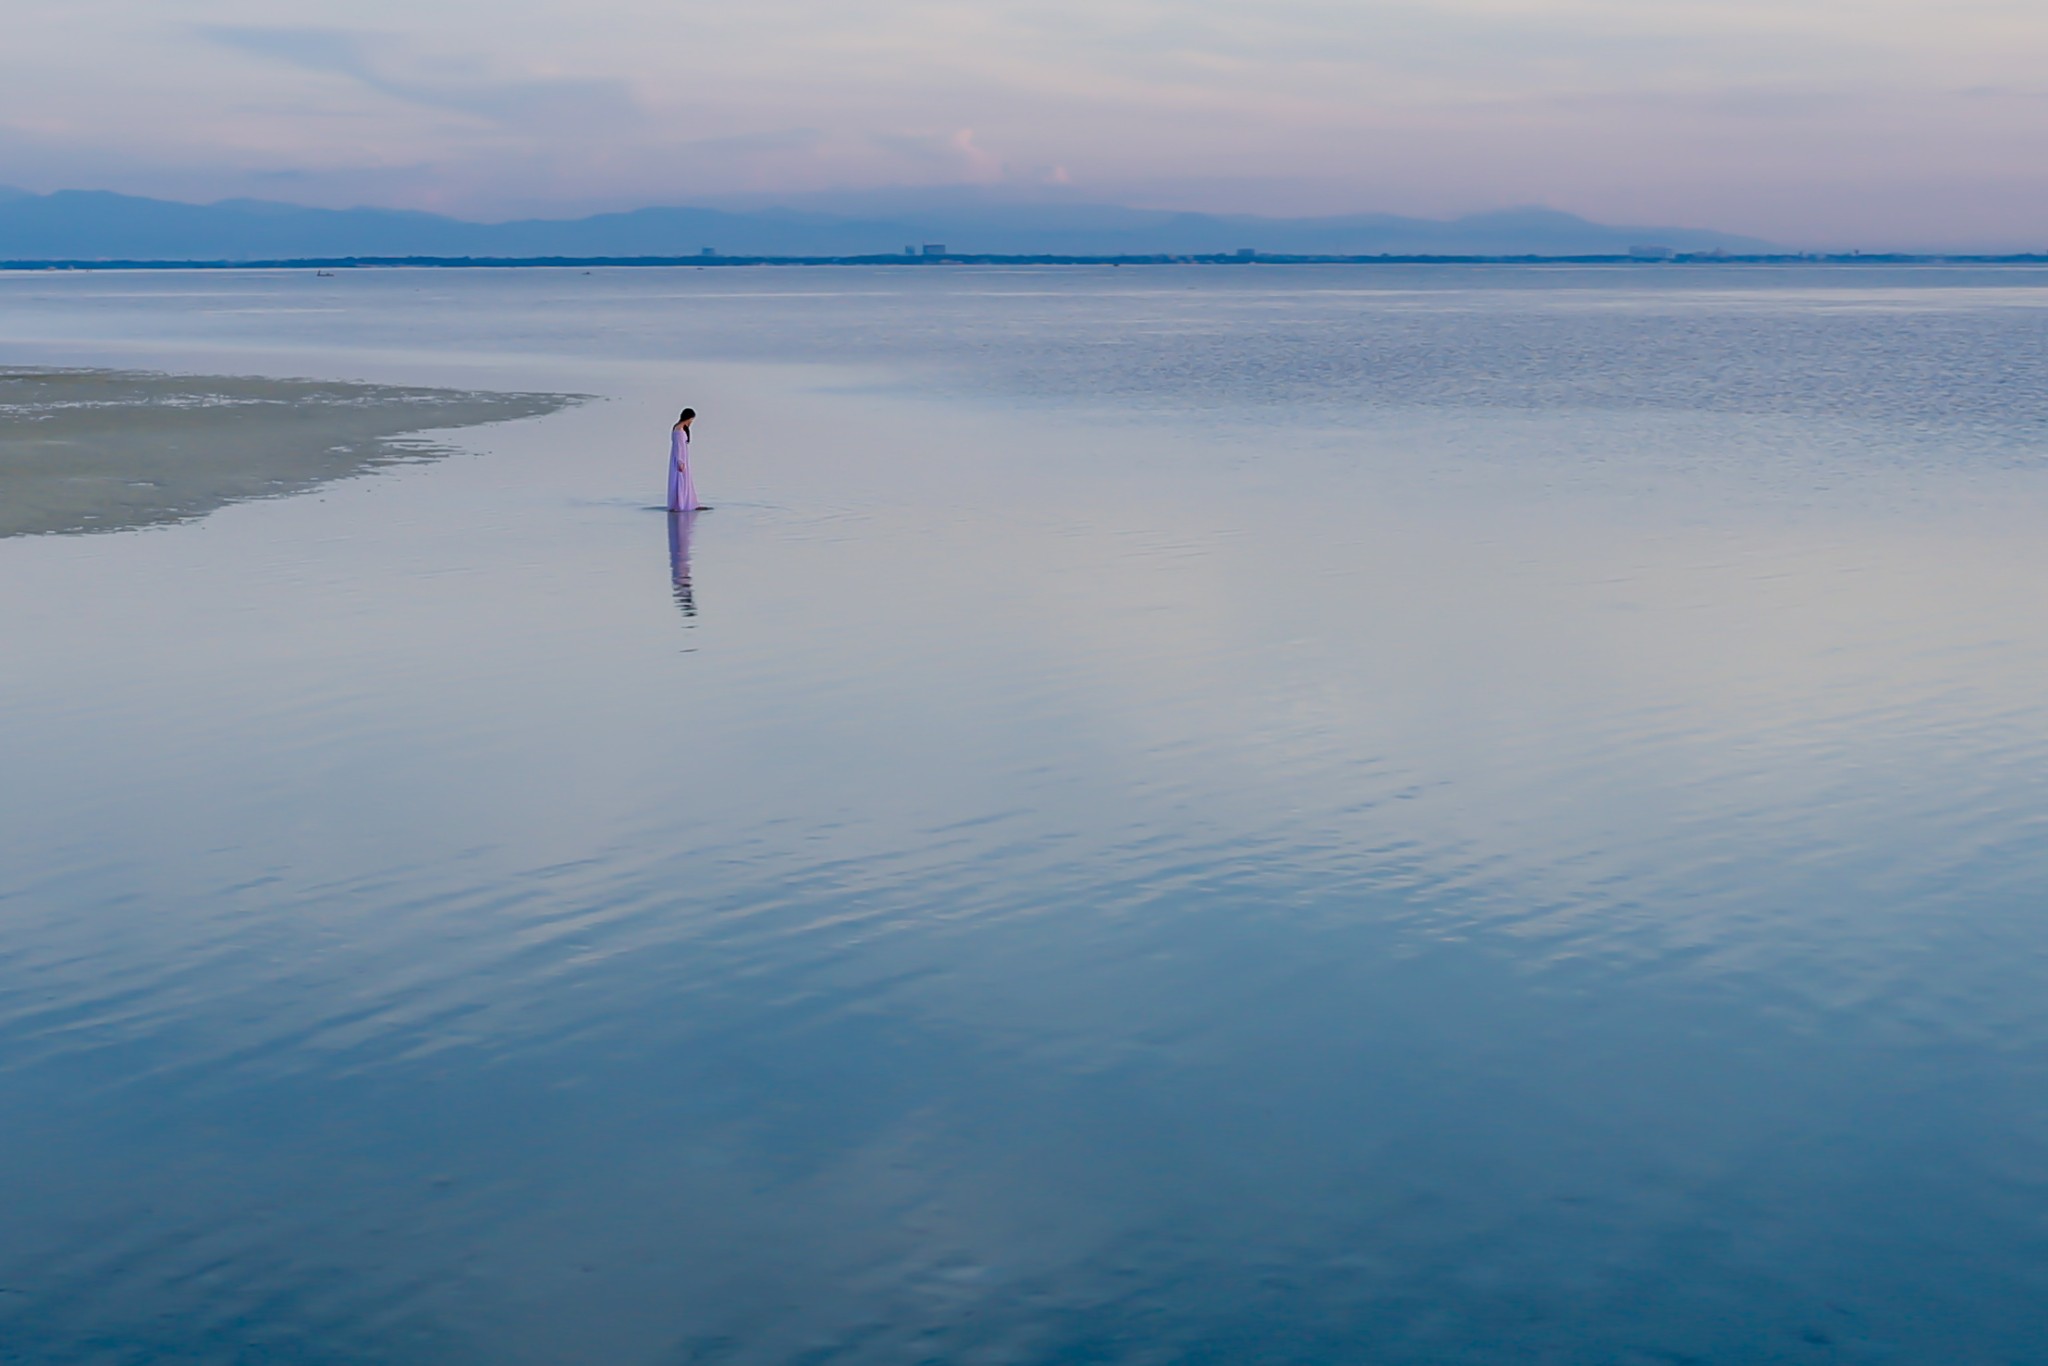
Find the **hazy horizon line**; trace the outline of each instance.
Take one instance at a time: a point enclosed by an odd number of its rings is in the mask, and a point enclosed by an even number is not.
[[[1680,232],[1744,238],[1777,254],[1856,252],[1922,256],[2006,256],[2043,254],[2048,240],[1981,238],[1940,240],[1876,231],[1853,238],[1797,240],[1708,223],[1643,221],[1601,217],[1548,202],[1502,200],[1489,207],[1436,213],[1385,208],[1364,208],[1292,213],[1249,206],[1227,208],[1176,206],[1065,183],[1007,182],[897,183],[734,193],[526,209],[486,215],[369,198],[342,203],[277,194],[240,193],[211,197],[142,192],[105,185],[68,184],[46,190],[0,182],[0,207],[10,199],[92,194],[200,209],[255,203],[317,212],[413,215],[482,228],[527,223],[572,224],[598,218],[670,210],[742,215],[785,210],[852,222],[893,220],[921,213],[1004,207],[1094,209],[1152,215],[1301,224],[1378,219],[1422,225],[1453,225],[1516,215],[1552,215],[1607,229]]]

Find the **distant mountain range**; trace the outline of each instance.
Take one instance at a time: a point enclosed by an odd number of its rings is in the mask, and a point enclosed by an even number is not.
[[[705,248],[730,256],[836,256],[893,254],[935,243],[956,254],[1075,255],[1212,254],[1242,250],[1295,255],[1617,255],[1638,247],[1743,253],[1772,249],[1756,239],[1694,229],[1603,225],[1552,209],[1518,208],[1443,221],[1378,214],[1312,218],[1276,218],[1147,210],[1053,199],[1019,199],[967,186],[958,190],[879,192],[814,196],[764,207],[656,207],[563,220],[537,219],[482,224],[423,212],[365,208],[332,210],[245,198],[198,205],[90,190],[35,194],[0,187],[0,261],[219,261],[362,257],[608,257],[696,255]]]

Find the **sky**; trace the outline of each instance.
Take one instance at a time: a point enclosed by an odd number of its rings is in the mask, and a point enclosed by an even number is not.
[[[1710,227],[1810,246],[2048,246],[2048,0],[1030,0],[349,0],[10,0],[0,59],[0,183],[37,191],[89,187],[199,201],[246,195],[311,204],[416,207],[469,217],[560,216],[646,205],[774,199],[833,189],[967,184],[1092,201],[1282,215],[1388,211],[1436,217],[1535,203],[1617,223]]]

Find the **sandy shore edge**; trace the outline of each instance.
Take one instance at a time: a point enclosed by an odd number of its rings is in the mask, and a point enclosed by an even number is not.
[[[436,458],[449,450],[425,434],[543,415],[588,399],[575,394],[501,393],[325,381],[56,368],[0,367],[0,536],[104,532],[189,520],[236,501],[293,494],[385,465]]]

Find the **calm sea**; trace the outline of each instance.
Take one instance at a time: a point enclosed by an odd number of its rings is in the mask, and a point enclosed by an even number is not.
[[[449,457],[137,533],[0,540],[0,1362],[405,1363],[2021,1363],[2048,1348],[2048,271],[1952,268],[1244,268],[181,273],[0,276],[0,361],[576,392],[593,400],[555,416],[457,434]],[[669,422],[696,406],[698,485],[715,509],[679,524],[658,511]]]

